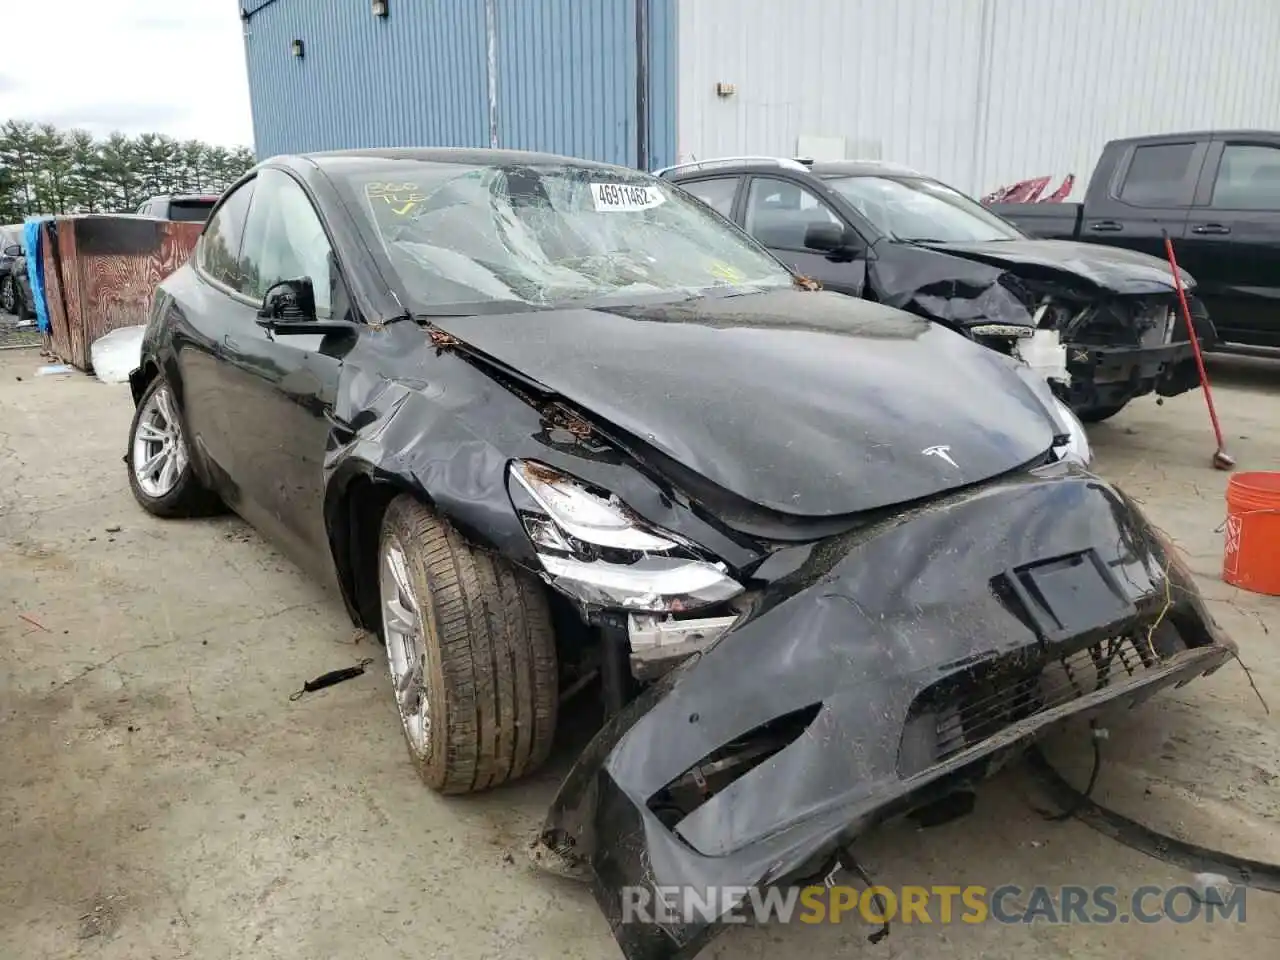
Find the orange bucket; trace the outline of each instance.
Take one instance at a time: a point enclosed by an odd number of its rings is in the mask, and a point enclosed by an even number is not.
[[[1246,472],[1231,476],[1226,493],[1227,511],[1224,552],[1223,579],[1230,584],[1255,592],[1270,595],[1280,595],[1280,472]]]

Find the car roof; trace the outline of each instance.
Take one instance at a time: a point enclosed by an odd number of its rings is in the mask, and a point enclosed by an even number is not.
[[[313,152],[296,156],[322,167],[352,160],[371,159],[403,160],[476,166],[557,165],[602,170],[620,170],[629,169],[614,165],[548,153],[527,151],[469,148],[373,148],[365,149]],[[292,158],[280,157],[272,160],[286,160]]]
[[[878,160],[858,160],[815,162],[810,168],[815,175],[822,176],[881,176],[924,177],[922,173],[904,165]]]
[[[752,170],[787,170],[797,173],[808,173],[815,176],[903,176],[920,177],[924,175],[906,166],[879,160],[856,159],[836,161],[813,161],[805,159],[760,156],[750,157],[709,158],[663,169],[658,173],[675,180]]]

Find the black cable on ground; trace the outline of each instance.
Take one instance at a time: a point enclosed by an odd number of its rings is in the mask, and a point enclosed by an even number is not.
[[[1218,873],[1245,887],[1280,893],[1280,864],[1255,860],[1208,848],[1159,833],[1121,814],[1103,807],[1070,785],[1049,763],[1037,746],[1032,746],[1027,755],[1031,769],[1059,806],[1096,831],[1134,850],[1195,873]],[[1095,753],[1095,765],[1089,788],[1096,782],[1099,753]],[[1095,752],[1099,744],[1095,737]]]

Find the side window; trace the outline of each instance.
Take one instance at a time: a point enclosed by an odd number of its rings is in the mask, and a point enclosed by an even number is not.
[[[1224,148],[1215,183],[1211,203],[1213,207],[1231,209],[1280,210],[1280,149],[1271,146],[1250,144],[1227,144]]]
[[[330,246],[318,215],[301,186],[288,175],[280,171],[268,169],[258,175],[253,202],[246,225],[240,256],[240,270],[244,280],[243,291],[256,299],[264,296],[270,287],[282,281],[308,277],[314,286],[317,314],[327,317],[331,305],[335,275]]]
[[[740,177],[729,177],[699,180],[691,183],[681,184],[682,188],[724,216],[730,218],[734,199],[740,182]]]
[[[197,262],[200,268],[212,278],[235,290],[243,290],[238,261],[243,233],[256,181],[252,180],[240,187],[224,201],[204,230],[197,255]]]
[[[766,247],[801,251],[805,249],[804,238],[809,225],[813,223],[843,223],[820,198],[808,189],[794,182],[773,178],[757,177],[752,179],[748,196],[745,229]]]
[[[1190,169],[1196,153],[1196,143],[1159,144],[1136,147],[1119,194],[1120,200],[1142,206],[1190,206],[1197,172]]]

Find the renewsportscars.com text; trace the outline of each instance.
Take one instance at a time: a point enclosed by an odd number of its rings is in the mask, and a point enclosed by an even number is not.
[[[709,923],[713,922],[804,923],[837,923],[849,918],[869,923],[938,924],[995,922],[1004,924],[1221,923],[1246,921],[1245,887],[1235,886],[1204,898],[1190,886],[1142,886],[1125,895],[1111,885],[1022,887],[1010,884],[994,887],[949,885],[857,888],[843,885],[759,889],[731,886],[703,888],[634,886],[623,888],[622,913],[623,923]]]

